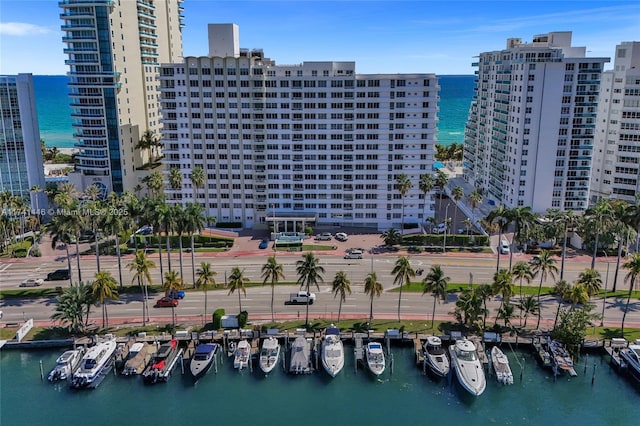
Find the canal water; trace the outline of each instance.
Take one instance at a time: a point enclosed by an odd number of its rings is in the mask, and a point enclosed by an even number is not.
[[[0,425],[14,426],[27,425],[133,425],[140,426],[213,424],[325,426],[329,424],[374,426],[395,424],[500,425],[640,425],[640,392],[627,380],[618,374],[599,356],[584,357],[577,366],[578,378],[564,376],[554,380],[551,373],[541,368],[530,353],[503,347],[510,360],[516,382],[511,386],[498,385],[494,376],[488,376],[487,390],[479,397],[470,397],[457,382],[455,376],[438,381],[424,375],[414,363],[412,348],[392,347],[394,366],[392,375],[388,366],[381,379],[376,379],[361,366],[355,371],[352,347],[346,346],[347,359],[344,370],[333,380],[322,369],[309,376],[291,376],[278,369],[266,377],[257,368],[240,372],[233,370],[232,360],[225,358],[216,375],[213,370],[193,386],[185,363],[186,374],[182,377],[179,365],[169,383],[145,386],[139,378],[108,376],[96,390],[72,391],[66,383],[52,384],[40,379],[40,360],[46,376],[61,351],[0,351]],[[595,380],[591,384],[595,363]],[[588,370],[584,374],[585,359]]]

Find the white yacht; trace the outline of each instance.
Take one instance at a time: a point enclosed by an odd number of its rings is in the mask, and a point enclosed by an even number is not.
[[[215,357],[219,349],[219,345],[215,343],[210,344],[199,344],[196,349],[190,363],[190,371],[195,382],[196,382],[209,371],[215,361]]]
[[[440,338],[436,336],[428,336],[423,346],[425,359],[431,371],[439,377],[444,377],[450,372],[450,363],[445,351],[442,347],[442,342]]]
[[[81,361],[80,366],[77,371],[73,373],[71,385],[75,388],[96,388],[111,370],[113,366],[113,356],[116,349],[116,341],[112,339],[99,343],[88,349]]]
[[[365,348],[365,353],[367,365],[369,369],[374,375],[379,376],[384,372],[385,368],[385,358],[383,348],[381,343],[377,342],[368,342]]]
[[[279,360],[281,347],[279,341],[274,337],[269,337],[263,342],[260,354],[259,363],[261,370],[266,374],[272,371],[276,366]]]
[[[322,362],[324,368],[327,373],[333,377],[334,377],[341,371],[344,366],[345,359],[344,358],[344,349],[343,344],[340,338],[340,332],[338,328],[332,327],[326,330],[324,339],[323,339],[321,348]]]
[[[55,367],[51,371],[48,376],[48,380],[53,382],[56,381],[66,380],[72,376],[72,375],[79,366],[84,350],[82,347],[75,349],[66,351],[57,358]]]
[[[239,341],[236,347],[234,354],[234,368],[240,370],[244,368],[248,367],[251,349],[250,343],[246,339]]]
[[[498,382],[504,384],[514,384],[513,375],[509,363],[507,356],[496,346],[494,346],[491,351],[491,357],[493,366],[496,376]]]
[[[470,393],[475,396],[481,395],[484,391],[486,387],[486,381],[484,372],[474,343],[465,338],[455,342],[455,344],[449,347],[451,362],[461,385]]]
[[[619,354],[623,360],[626,365],[627,370],[632,377],[640,383],[640,338],[633,343],[628,345],[626,348],[620,349]]]

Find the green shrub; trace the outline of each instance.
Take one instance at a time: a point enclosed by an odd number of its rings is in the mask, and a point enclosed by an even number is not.
[[[216,331],[217,330],[221,328],[221,319],[225,314],[225,310],[223,309],[218,309],[214,311],[212,319],[213,327]]]
[[[240,328],[244,328],[246,325],[248,321],[248,312],[246,311],[242,311],[238,316],[238,324]]]

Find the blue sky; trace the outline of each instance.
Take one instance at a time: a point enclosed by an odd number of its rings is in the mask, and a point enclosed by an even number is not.
[[[440,74],[473,74],[473,57],[484,51],[503,49],[507,38],[518,37],[529,42],[534,35],[554,31],[573,31],[573,46],[587,46],[587,55],[612,57],[616,43],[640,40],[640,2],[583,0],[567,1],[456,1],[418,1],[305,1],[185,0],[184,54],[191,56],[207,55],[207,23],[237,23],[240,27],[240,43],[242,48],[262,48],[267,56],[282,64],[293,64],[305,61],[355,61],[358,73],[387,73],[434,72]],[[60,11],[55,0],[0,0],[0,75],[27,72],[35,74],[65,74],[68,70],[64,63]]]

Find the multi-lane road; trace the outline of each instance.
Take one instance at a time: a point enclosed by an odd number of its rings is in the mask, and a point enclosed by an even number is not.
[[[309,308],[310,316],[336,318],[339,304],[331,291],[331,282],[336,271],[345,271],[351,282],[352,293],[342,305],[342,315],[347,316],[368,316],[370,299],[364,293],[364,279],[371,270],[375,271],[385,290],[382,296],[374,301],[374,316],[392,318],[397,316],[398,293],[388,291],[395,287],[391,274],[397,255],[367,255],[363,260],[347,260],[335,255],[320,255],[320,265],[325,268],[324,281],[320,286],[316,303]],[[411,266],[427,270],[432,264],[440,264],[453,283],[490,283],[496,268],[496,257],[424,255],[411,255]],[[66,261],[56,261],[53,257],[0,263],[0,290],[17,289],[20,282],[27,278],[44,278],[49,271],[66,267]],[[216,280],[223,287],[232,267],[239,266],[250,281],[261,281],[261,267],[267,259],[264,255],[232,256],[197,255],[196,266],[203,260],[210,262],[217,273]],[[11,299],[1,301],[4,322],[16,322],[30,318],[44,323],[48,321],[55,308],[55,299]],[[242,296],[242,309],[248,311],[253,318],[269,318],[271,311],[271,290],[269,286],[248,288],[246,296]],[[109,317],[114,321],[140,322],[142,314],[141,296],[123,294],[120,300],[109,304]],[[433,302],[430,295],[404,292],[402,299],[402,315],[419,320],[430,318]],[[193,321],[203,318],[204,293],[200,291],[189,291],[175,311],[179,321]],[[275,288],[274,312],[280,318],[304,317],[305,306],[284,305],[289,293],[298,289],[296,285],[280,285]],[[228,295],[228,290],[222,289],[208,292],[208,315],[216,308],[223,308],[230,314],[238,311],[238,294]],[[605,323],[614,326],[620,323],[626,300],[607,298],[605,311]],[[285,281],[296,282],[295,263],[301,256],[294,254],[278,255],[278,261],[284,265]],[[569,260],[566,265],[564,278],[572,283],[582,271],[589,267],[589,262]],[[436,316],[441,319],[452,318],[456,296],[451,294],[447,301],[436,306]],[[90,280],[96,273],[95,257],[83,256],[81,262],[82,280]],[[553,320],[557,305],[555,298],[543,297],[543,317]],[[102,256],[100,269],[111,271],[114,277],[119,277],[116,257]],[[171,320],[171,309],[156,308],[150,310],[151,320],[159,322]],[[632,308],[627,316],[627,324],[640,326],[640,303],[632,303]],[[188,288],[191,284],[192,268],[189,254],[183,258],[184,278]],[[132,260],[131,256],[123,258],[123,283],[131,283],[133,275],[125,265]],[[488,302],[494,316],[500,301],[498,297]],[[93,321],[99,322],[102,310],[95,308],[90,316]],[[608,287],[612,286],[615,263],[609,266]],[[160,283],[160,274],[158,266],[152,273],[153,283]],[[45,282],[45,286],[67,286],[67,281]],[[179,270],[178,255],[172,255],[172,269]],[[618,281],[618,289],[625,288],[623,281],[624,271],[620,271]],[[605,280],[607,263],[602,263],[597,266]],[[596,312],[602,313],[603,299],[596,299]],[[152,295],[148,303],[152,306],[160,295]],[[503,256],[501,266],[508,266],[508,257]],[[77,275],[75,258],[72,263],[73,273]],[[155,255],[152,259],[159,266],[158,259]],[[537,279],[529,285],[538,285]],[[165,258],[164,271],[168,267]]]

